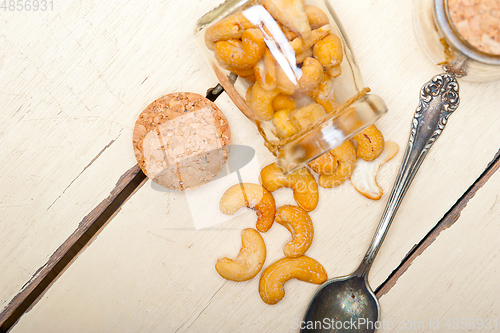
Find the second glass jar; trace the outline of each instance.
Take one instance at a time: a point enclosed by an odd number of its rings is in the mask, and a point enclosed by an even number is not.
[[[414,15],[414,24],[417,36],[420,43],[431,60],[436,64],[440,66],[447,72],[465,80],[481,82],[500,79],[500,55],[485,52],[475,47],[463,36],[459,33],[455,23],[452,19],[449,8],[449,0],[415,0]],[[477,9],[473,7],[476,1],[463,2],[464,7],[463,10],[475,12]],[[474,27],[477,30],[483,29],[479,23],[479,27]],[[486,7],[489,1],[483,1]],[[500,17],[495,20],[500,22]]]

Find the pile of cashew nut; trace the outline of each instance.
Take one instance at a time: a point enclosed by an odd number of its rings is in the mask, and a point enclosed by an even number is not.
[[[224,193],[220,201],[220,212],[231,215],[243,207],[254,209],[257,215],[256,229],[245,229],[242,233],[242,247],[236,259],[222,258],[217,261],[216,270],[223,278],[234,281],[247,281],[256,276],[263,268],[266,258],[266,245],[260,233],[266,233],[276,222],[285,227],[293,238],[283,246],[284,257],[265,268],[260,278],[259,293],[263,301],[268,304],[277,304],[285,295],[284,286],[286,281],[294,278],[311,283],[320,284],[327,280],[327,274],[322,265],[305,254],[311,245],[314,237],[314,227],[308,212],[312,211],[318,206],[319,194],[318,186],[329,188],[340,185],[350,178],[355,188],[366,197],[375,200],[379,199],[383,193],[375,178],[377,171],[381,165],[391,159],[398,152],[398,145],[392,142],[386,142],[380,131],[373,125],[364,130],[353,138],[354,143],[349,140],[331,151],[322,155],[305,167],[285,175],[278,167],[276,163],[269,164],[261,170],[259,178],[260,184],[240,183],[232,186]],[[281,188],[288,188],[292,190],[296,205],[285,205],[277,208],[272,192]],[[319,175],[318,182],[309,168]]]
[[[284,257],[269,265],[260,276],[259,293],[263,301],[268,304],[275,304],[285,297],[284,283],[293,278],[321,285],[327,278],[327,274],[321,263],[304,255],[312,243],[314,235],[313,223],[308,213],[317,208],[319,197],[319,186],[325,188],[335,187],[350,179],[356,190],[368,198],[378,200],[382,195],[382,190],[376,182],[376,174],[380,166],[392,158],[398,151],[397,143],[385,142],[382,134],[375,125],[371,125],[349,140],[300,169],[284,175],[275,163],[268,165],[261,170],[259,184],[247,183],[237,184],[229,188],[222,196],[219,209],[222,213],[231,215],[243,207],[254,209],[257,215],[256,230],[251,228],[242,231],[242,247],[236,259],[222,258],[217,261],[216,270],[223,278],[234,281],[246,281],[253,278],[263,269],[266,258],[266,245],[260,233],[265,233],[272,227],[275,221],[289,230],[293,238],[283,246]],[[338,106],[333,89],[333,79],[340,75],[344,52],[341,39],[331,31],[328,16],[319,8],[304,4],[303,0],[256,0],[257,4],[262,5],[274,19],[291,49],[295,52],[296,64],[302,73],[300,77],[291,78],[279,64],[264,40],[264,34],[269,35],[265,27],[255,25],[241,12],[231,15],[209,27],[205,34],[205,42],[220,66],[251,82],[246,94],[247,103],[260,121],[272,121],[277,138],[285,139],[305,128]],[[277,208],[272,192],[281,188],[291,188],[296,205],[287,205]],[[308,102],[304,103],[304,95]]]
[[[246,93],[246,101],[258,121],[271,121],[274,126],[274,135],[280,139],[288,138],[316,121],[327,113],[333,111],[338,105],[333,88],[333,79],[341,75],[341,66],[344,56],[342,41],[331,29],[329,17],[320,8],[310,5],[305,5],[303,0],[257,0],[254,4],[262,6],[272,17],[277,30],[263,23],[256,24],[248,15],[248,11],[238,12],[215,23],[205,31],[205,45],[212,51],[217,62],[221,67],[248,81],[249,87]],[[285,47],[295,55],[295,64],[276,60],[279,56],[283,56]],[[265,41],[269,42],[270,37],[282,51],[275,48],[271,51]],[[300,99],[300,106],[295,101]]]
[[[272,192],[282,187],[292,188],[295,200],[300,207],[307,211],[315,209],[318,202],[318,186],[325,188],[332,188],[342,184],[350,178],[355,189],[364,196],[373,200],[378,200],[382,197],[383,191],[376,181],[376,176],[380,166],[394,157],[398,151],[398,145],[392,142],[386,142],[382,134],[375,125],[371,125],[353,137],[334,149],[320,156],[308,164],[309,168],[318,175],[318,181],[308,169],[304,167],[285,176],[275,163],[267,166],[260,172],[260,182],[268,191]]]
[[[339,104],[336,99],[334,89],[334,81],[341,73],[341,67],[344,57],[343,41],[333,31],[328,15],[318,7],[305,4],[303,0],[254,0],[252,9],[258,7],[271,17],[272,24],[261,19],[257,22],[248,9],[228,16],[207,28],[204,35],[206,47],[214,52],[214,57],[219,65],[237,75],[249,84],[245,98],[248,105],[253,112],[257,120],[272,122],[275,136],[280,139],[286,139],[306,128],[328,113],[333,111]],[[384,136],[374,125],[369,127],[349,141],[322,156],[309,164],[310,169],[319,174],[318,186],[326,188],[330,188],[340,185],[350,178],[355,188],[363,195],[374,200],[380,199],[382,191],[375,180],[378,167],[367,167],[363,161],[355,172],[357,160],[372,162],[380,156],[385,147]],[[277,60],[287,47],[295,57],[296,63],[291,65]],[[390,144],[384,160],[375,162],[381,165],[397,153],[397,146]],[[303,206],[299,198],[297,204],[308,212],[315,208],[314,196],[309,203]],[[267,172],[276,175],[276,166]],[[283,187],[289,187],[286,181],[281,181]],[[300,196],[300,191],[294,190],[294,195]],[[301,73],[298,77],[292,66]],[[268,47],[274,43],[276,47],[272,50]]]
[[[349,178],[355,189],[364,196],[373,200],[378,200],[382,197],[383,191],[376,181],[376,176],[380,166],[394,157],[399,149],[398,144],[391,142],[386,142],[382,134],[375,125],[371,125],[353,137],[329,152],[322,155],[307,165],[319,175],[318,182],[319,186],[325,188],[332,188],[341,185]]]
[[[249,228],[242,231],[242,247],[236,259],[223,258],[218,260],[215,266],[216,270],[223,278],[237,282],[250,280],[258,274],[262,269],[266,259],[266,246],[262,237],[259,232],[266,232],[271,228],[275,221],[289,230],[292,236],[291,240],[284,245],[283,252],[285,257],[268,266],[260,276],[259,293],[263,301],[269,304],[277,304],[285,295],[284,286],[285,282],[293,278],[317,284],[323,283],[328,278],[324,267],[315,260],[304,255],[311,245],[314,235],[314,231],[312,221],[306,210],[298,206],[288,205],[281,206],[277,209],[272,195],[264,186],[250,183],[242,183],[230,187],[221,198],[220,207],[221,212],[231,215],[244,206],[256,210],[258,216],[256,225],[256,229]],[[312,208],[305,198],[306,190],[295,185],[305,180],[310,181],[306,174],[299,173],[289,178],[277,179],[273,181],[273,189],[285,186],[293,189],[297,201],[308,206],[310,210],[314,209],[318,201],[314,203]],[[309,174],[314,183],[314,178]]]

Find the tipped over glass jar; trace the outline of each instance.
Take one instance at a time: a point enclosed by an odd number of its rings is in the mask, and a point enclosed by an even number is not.
[[[427,54],[435,64],[439,65],[447,72],[465,80],[482,82],[500,79],[500,1],[496,0],[415,0],[414,22],[416,33],[421,44]]]
[[[235,104],[250,120],[254,121],[268,148],[277,158],[277,163],[283,171],[288,172],[303,166],[324,153],[338,146],[372,124],[388,110],[384,101],[364,87],[359,70],[350,46],[339,20],[327,0],[264,0],[254,1],[229,0],[205,15],[199,20],[195,29],[195,36],[207,60],[227,93]]]

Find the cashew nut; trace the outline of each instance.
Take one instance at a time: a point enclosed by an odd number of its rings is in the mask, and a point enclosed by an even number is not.
[[[335,66],[333,66],[331,67],[326,69],[327,73],[332,77],[334,78],[340,76],[341,74],[341,65],[339,64]]]
[[[303,91],[307,92],[311,90],[317,86],[322,81],[324,75],[323,71],[323,67],[319,61],[313,58],[309,57],[304,60],[302,70],[302,75],[299,80],[299,85]]]
[[[321,284],[327,280],[327,274],[323,266],[315,260],[306,256],[302,256],[297,258],[283,258],[275,262],[266,268],[262,274],[259,283],[259,294],[264,302],[271,305],[279,302],[285,295],[284,284],[289,280],[295,278],[301,281],[317,284]]]
[[[227,280],[238,281],[246,281],[251,279],[257,275],[263,267],[266,257],[266,247],[261,235],[256,230],[248,228],[243,230],[241,235],[242,241],[242,247],[239,252],[238,257],[234,260],[225,257],[217,261],[215,268],[220,275]]]
[[[241,183],[232,186],[224,193],[220,201],[220,211],[225,214],[232,215],[241,208],[245,206],[256,210],[257,217],[258,217],[256,225],[257,230],[264,233],[270,229],[274,221],[274,217],[276,208],[274,199],[271,193],[266,189],[258,184],[246,183]]]
[[[382,133],[378,129],[375,125],[371,125],[353,137],[356,141],[358,145],[357,152],[357,156],[361,158],[366,161],[372,161],[379,157],[384,149],[384,138]]]
[[[306,13],[311,29],[317,29],[327,24],[329,24],[329,20],[327,15],[320,9],[317,7],[310,5],[306,5],[305,8]]]
[[[233,15],[227,17],[211,26],[206,30],[204,38],[207,46],[210,50],[214,50],[214,43],[222,40],[237,39],[241,38],[244,31],[255,26],[240,12]]]
[[[262,169],[259,178],[260,183],[269,191],[273,192],[282,187],[292,188],[293,192],[293,196],[299,207],[308,212],[314,210],[318,204],[319,196],[317,184],[315,179],[310,172],[305,167],[285,175],[282,172],[279,168],[276,163],[273,163],[268,165]]]
[[[286,38],[290,41],[298,37],[298,33],[295,32],[291,30],[285,26],[278,22],[277,22],[279,26],[283,32]]]
[[[300,129],[295,123],[291,121],[289,115],[291,110],[287,109],[283,109],[275,112],[272,122],[275,127],[277,136],[282,139],[289,137],[298,132]]]
[[[277,89],[281,92],[288,95],[292,95],[294,93],[298,86],[292,82],[288,76],[284,71],[281,66],[276,66],[277,78]]]
[[[295,122],[301,129],[306,127],[314,122],[321,117],[326,114],[325,109],[319,104],[315,103],[311,103],[298,109],[293,110],[290,114],[291,120]]]
[[[325,25],[324,25],[318,29],[312,30],[310,35],[308,38],[304,38],[304,44],[303,44],[306,49],[310,48],[330,33],[331,28],[329,24]]]
[[[313,48],[313,54],[315,58],[319,60],[322,65],[326,68],[329,68],[337,65],[341,63],[343,59],[342,42],[338,36],[331,33],[316,43]]]
[[[291,110],[295,109],[296,105],[295,100],[291,97],[282,93],[279,93],[273,100],[272,105],[274,110],[277,111],[286,109]]]
[[[330,25],[325,25],[320,28],[313,30],[308,38],[298,37],[294,39],[289,43],[296,53],[296,54],[300,54],[308,51],[312,52],[312,46],[329,34],[330,30]]]
[[[286,176],[282,172],[279,168],[276,163],[272,163],[263,168],[260,173],[259,177],[259,181],[262,185],[266,189],[271,192],[273,192],[286,185],[284,185],[288,181]]]
[[[296,54],[295,59],[296,57],[296,63],[298,64],[303,63],[306,58],[314,56],[313,55],[313,53],[312,48],[311,48],[306,49],[306,50]]]
[[[246,76],[240,76],[243,78],[247,80],[251,83],[255,83],[256,82],[256,78],[254,72],[253,74]]]
[[[355,167],[356,161],[356,149],[351,141],[347,141],[343,143],[343,144],[332,150],[333,155],[337,158],[338,162],[338,167],[336,171],[331,175],[320,175],[318,183],[321,187],[327,188],[331,188],[337,186],[341,184],[350,177]]]
[[[351,177],[351,181],[356,190],[364,196],[373,200],[378,200],[383,196],[383,191],[376,181],[376,176],[380,166],[394,157],[397,153],[399,149],[398,144],[391,142],[386,142],[384,150],[378,158],[370,162],[362,160],[358,160],[355,168]]]
[[[325,153],[320,156],[307,165],[315,172],[321,175],[326,175],[328,176],[334,174],[338,167],[338,163],[337,159],[334,154],[330,150],[330,152]]]
[[[267,47],[263,58],[256,64],[254,68],[256,80],[260,84],[263,89],[270,91],[275,90],[277,83],[276,64],[272,55]]]
[[[301,35],[305,38],[307,38],[311,32],[311,30],[304,6],[303,0],[263,0],[262,3],[271,15],[279,22],[291,30]]]
[[[306,49],[304,46],[303,38],[301,37],[297,37],[290,41],[289,44],[295,52],[296,54],[302,52]]]
[[[258,118],[262,120],[267,121],[273,119],[274,111],[272,103],[274,98],[279,94],[279,90],[275,89],[271,91],[264,89],[258,82],[254,82],[256,83],[248,89],[247,94],[247,102]]]
[[[266,48],[262,33],[259,29],[248,29],[242,33],[241,41],[237,39],[224,40],[216,42],[214,46],[214,56],[221,66],[239,69],[248,69],[254,66],[264,55]]]
[[[325,75],[319,85],[310,91],[309,94],[313,99],[317,103],[323,106],[326,112],[330,112],[334,110],[338,106],[338,102],[336,101],[332,79],[327,75]]]
[[[311,219],[306,211],[296,206],[286,205],[279,208],[276,212],[275,221],[288,229],[292,235],[292,240],[285,245],[283,250],[286,257],[295,258],[304,254],[309,248],[312,242],[314,235],[313,225]]]
[[[253,85],[252,85],[248,87],[245,97],[246,101],[249,106],[251,106],[252,102],[252,97]]]
[[[254,75],[254,68],[244,69],[233,68],[229,66],[222,66],[222,67],[239,76],[245,78],[249,77],[253,75]]]

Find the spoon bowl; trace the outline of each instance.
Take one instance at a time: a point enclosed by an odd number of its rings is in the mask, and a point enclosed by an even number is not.
[[[324,283],[316,293],[305,316],[304,323],[305,328],[301,332],[373,332],[379,317],[379,304],[375,295],[367,283],[364,277],[353,274],[351,275],[332,279]],[[320,317],[324,318],[320,324],[316,323]],[[308,325],[313,329],[307,329]]]

